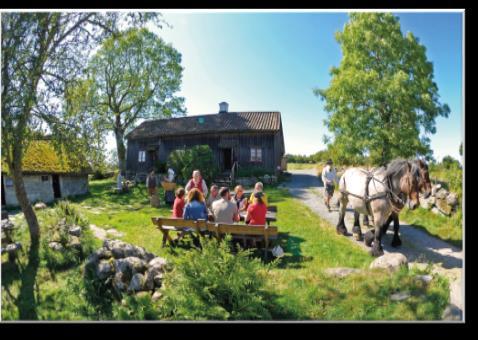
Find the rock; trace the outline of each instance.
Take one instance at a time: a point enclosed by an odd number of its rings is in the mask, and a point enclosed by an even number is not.
[[[144,290],[145,279],[144,275],[140,274],[141,273],[138,273],[134,274],[130,282],[128,289],[128,291],[133,292],[141,291]]]
[[[457,194],[453,193],[451,193],[446,197],[446,201],[449,206],[454,207],[458,205],[458,198]]]
[[[10,231],[11,230],[15,229],[15,224],[14,226],[13,222],[8,219],[2,219],[1,222],[1,228],[3,231],[6,230]]]
[[[50,248],[56,251],[62,251],[64,250],[64,246],[59,242],[51,242],[48,244],[49,248]]]
[[[153,293],[152,298],[152,300],[155,301],[159,300],[162,296],[162,293],[158,290],[157,290]]]
[[[124,233],[120,232],[113,228],[106,230],[107,235],[113,237],[123,237],[124,235]]]
[[[35,204],[34,207],[35,210],[39,210],[46,209],[47,207],[47,205],[46,204],[42,202],[39,202]]]
[[[112,284],[114,289],[118,292],[123,292],[127,290],[128,286],[128,285],[126,281],[126,276],[121,272],[116,272],[114,276]]]
[[[148,275],[151,273],[146,273],[145,277],[144,288],[147,290],[153,290],[155,286],[154,279],[155,278],[151,275]]]
[[[440,211],[437,207],[433,207],[431,210],[431,212],[432,212],[438,215],[445,216],[446,216],[445,214]]]
[[[425,209],[430,209],[434,206],[436,199],[434,196],[430,196],[426,199],[422,197],[419,197],[420,206]]]
[[[70,236],[70,240],[68,246],[69,246],[73,248],[81,249],[81,241],[79,237],[75,236]]]
[[[446,191],[446,190],[442,188],[440,189],[436,192],[434,196],[438,199],[445,199],[448,195],[448,191]]]
[[[423,282],[427,284],[432,281],[433,277],[430,275],[418,275],[417,274],[416,279]]]
[[[337,268],[329,268],[324,271],[327,275],[336,277],[340,277],[340,278],[348,276],[348,275],[361,272],[361,270],[360,269],[352,268],[339,267]]]
[[[97,264],[99,260],[99,257],[95,251],[88,256],[86,260],[85,267],[90,268],[96,268]]]
[[[431,195],[434,196],[436,195],[437,191],[441,188],[441,184],[437,184],[432,186]]]
[[[5,249],[6,252],[10,254],[13,254],[22,249],[22,244],[19,242],[15,242],[17,243],[12,243],[7,245]]]
[[[381,268],[386,269],[390,271],[394,271],[398,270],[402,266],[407,266],[408,268],[408,263],[407,259],[403,254],[399,253],[387,253],[377,258],[371,263],[370,268],[372,269],[377,268]]]
[[[159,274],[155,276],[154,276],[153,280],[155,287],[161,287],[162,285],[163,278],[163,274],[159,273],[161,274]]]
[[[102,247],[104,248],[100,248],[95,252],[99,260],[100,259],[108,259],[112,257],[113,256],[111,251],[106,248]]]
[[[444,311],[442,315],[442,319],[444,320],[455,321],[461,321],[463,317],[462,316],[462,311],[460,308],[453,304],[449,304]]]
[[[81,234],[81,227],[79,226],[74,225],[69,228],[68,232],[70,235],[79,237]]]
[[[442,199],[438,198],[437,197],[435,205],[442,214],[446,216],[450,216],[452,211],[452,207],[449,205],[447,203],[446,199]]]
[[[97,275],[99,279],[103,280],[107,278],[113,274],[114,270],[113,266],[111,265],[109,261],[103,260],[99,262],[97,267],[96,274]]]
[[[120,259],[116,259],[114,262],[115,270],[120,272],[127,273],[132,275],[138,273],[143,273],[147,268],[147,263],[139,258],[135,257],[126,257],[128,258]]]
[[[168,264],[167,260],[164,258],[158,257],[156,257],[149,261],[148,266],[151,268],[155,268],[163,272]]]
[[[390,298],[393,301],[402,301],[408,299],[410,297],[410,293],[408,292],[399,292],[391,295]]]

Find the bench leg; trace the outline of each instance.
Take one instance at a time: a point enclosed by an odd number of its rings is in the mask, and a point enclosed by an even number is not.
[[[266,234],[264,238],[265,244],[265,260],[269,259],[268,258],[268,252],[269,242],[268,237]]]
[[[162,245],[163,249],[166,245],[166,243],[168,240],[171,245],[173,241],[172,239],[169,235],[169,230],[162,230],[163,236]]]

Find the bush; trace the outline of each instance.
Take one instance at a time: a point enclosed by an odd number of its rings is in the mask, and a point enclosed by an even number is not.
[[[167,173],[167,164],[166,162],[162,162],[158,160],[158,161],[155,162],[155,171],[160,174],[164,174]]]
[[[257,166],[246,166],[242,167],[239,167],[237,175],[237,177],[259,177],[263,176],[267,174],[271,174],[271,171],[269,171],[261,167]]]
[[[59,201],[56,205],[52,214],[49,215],[45,224],[47,228],[45,235],[42,239],[42,247],[43,257],[46,261],[47,267],[51,270],[58,270],[66,268],[79,263],[94,251],[94,237],[89,227],[88,221],[81,216],[76,208],[67,201]],[[79,248],[68,246],[70,240],[69,229],[71,225],[78,225],[81,229],[80,241],[81,245]],[[50,248],[49,243],[53,241],[58,242],[65,248],[61,252]]]
[[[211,149],[208,145],[201,145],[183,150],[176,150],[171,153],[168,158],[167,165],[173,169],[174,169],[178,176],[179,181],[185,181],[190,178],[193,171],[197,169],[201,171],[202,177],[208,182],[212,182],[219,170],[214,159],[213,153]]]
[[[175,264],[175,268],[165,279],[164,284],[165,288],[161,306],[162,318],[180,320],[234,320],[271,319],[271,315],[267,307],[267,303],[265,287],[267,270],[274,265],[263,265],[259,259],[250,259],[251,250],[243,250],[238,247],[235,254],[231,253],[230,244],[231,239],[228,235],[224,241],[204,240],[202,250],[196,249],[189,252]]]
[[[118,320],[156,320],[160,318],[159,310],[159,306],[152,299],[152,298],[148,291],[146,294],[140,295],[135,295],[127,296],[122,300],[120,304],[113,304],[112,315],[113,319]]]

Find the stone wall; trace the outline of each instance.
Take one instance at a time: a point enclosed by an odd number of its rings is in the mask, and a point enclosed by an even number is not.
[[[52,181],[52,175],[43,175],[49,178],[43,182],[41,175],[24,175],[24,182],[28,197],[31,203],[32,202],[40,201],[48,203],[54,201],[54,195]],[[62,197],[84,194],[88,192],[88,175],[82,176],[60,176],[60,188]],[[18,202],[16,196],[12,178],[7,176],[3,176],[5,192],[5,199],[6,205],[18,206]]]

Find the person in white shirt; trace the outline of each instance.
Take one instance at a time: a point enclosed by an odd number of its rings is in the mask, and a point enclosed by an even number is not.
[[[173,169],[171,168],[169,168],[168,171],[168,178],[167,178],[169,182],[173,182],[174,181],[175,173]]]
[[[333,163],[331,159],[329,159],[326,163],[326,165],[322,171],[322,175],[321,177],[324,184],[325,189],[324,192],[324,198],[325,204],[330,212],[331,211],[330,206],[330,200],[333,196],[334,190],[334,182],[338,183],[336,172],[336,169],[332,167]]]

